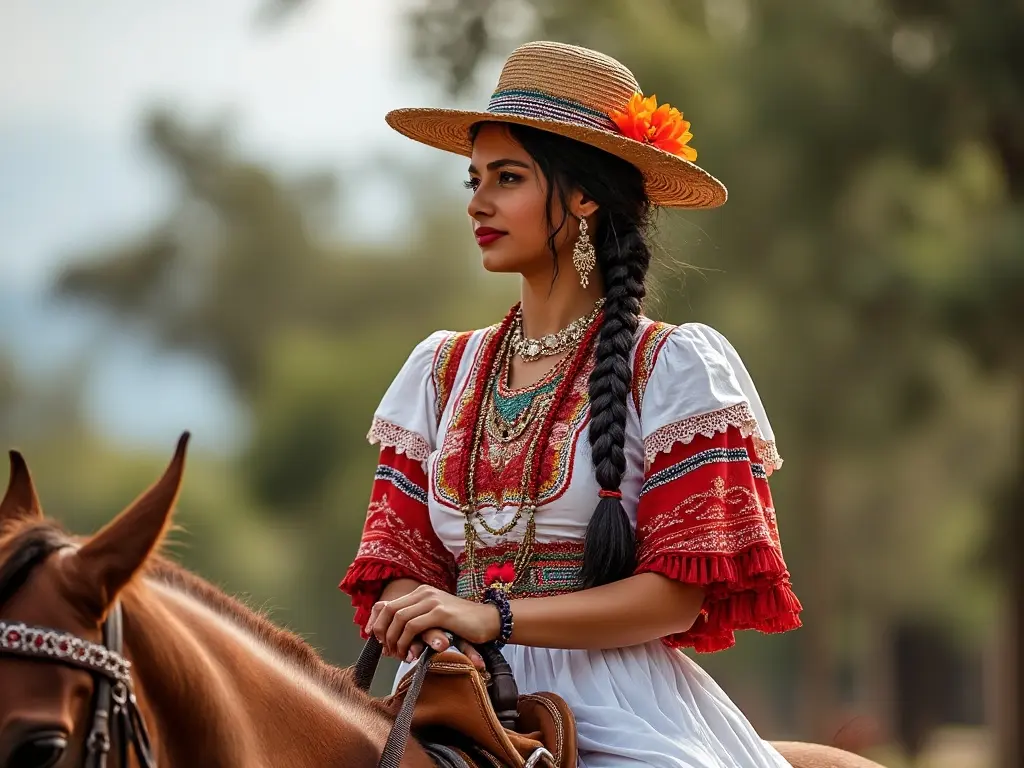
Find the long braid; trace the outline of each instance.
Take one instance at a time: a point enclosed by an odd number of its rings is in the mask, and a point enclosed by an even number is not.
[[[636,559],[636,543],[632,524],[621,502],[620,486],[626,469],[625,434],[628,401],[632,380],[630,356],[637,330],[651,254],[644,237],[651,209],[643,175],[635,166],[595,147],[527,126],[511,124],[503,127],[530,153],[548,181],[547,200],[549,232],[549,246],[558,279],[556,242],[568,219],[569,192],[576,189],[598,204],[594,244],[605,290],[605,303],[597,342],[595,367],[589,379],[590,418],[589,435],[596,478],[601,488],[601,496],[586,531],[581,582],[587,588],[625,578],[633,572]],[[552,209],[560,207],[562,214],[552,217]],[[474,140],[480,123],[470,133]]]
[[[584,587],[591,587],[621,579],[631,574],[635,567],[636,550],[634,530],[618,494],[626,465],[624,446],[628,398],[632,381],[630,358],[645,291],[645,278],[650,262],[650,252],[640,230],[633,225],[616,232],[613,221],[608,221],[599,248],[599,260],[605,287],[604,319],[601,326],[596,354],[596,363],[589,380],[591,418],[589,433],[596,478],[603,491],[610,494],[601,497],[587,528],[581,577]]]

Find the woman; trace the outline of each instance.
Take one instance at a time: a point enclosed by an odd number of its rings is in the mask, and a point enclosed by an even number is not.
[[[414,349],[376,410],[369,438],[382,447],[361,546],[341,585],[357,607],[356,622],[408,665],[422,652],[424,642],[446,649],[447,631],[472,643],[498,641],[523,691],[551,690],[565,698],[578,720],[580,763],[588,768],[656,766],[697,768],[788,765],[756,732],[725,694],[679,647],[708,653],[732,646],[735,630],[785,631],[799,626],[799,608],[782,555],[767,477],[781,463],[761,401],[739,355],[722,335],[702,324],[666,325],[641,316],[650,253],[645,233],[651,207],[711,208],[726,202],[722,184],[695,165],[688,124],[677,110],[644,98],[632,74],[620,63],[594,51],[553,43],[530,43],[510,55],[486,113],[412,108],[389,113],[388,124],[415,140],[470,157],[468,210],[486,270],[522,275],[521,301],[495,326],[467,333],[434,332]],[[461,649],[479,664],[478,654],[467,644]]]

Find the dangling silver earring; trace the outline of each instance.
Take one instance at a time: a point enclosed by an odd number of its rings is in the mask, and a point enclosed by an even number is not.
[[[580,277],[581,286],[585,288],[589,285],[590,274],[596,266],[596,252],[588,234],[588,228],[586,218],[580,217],[579,235],[573,249],[573,264]]]

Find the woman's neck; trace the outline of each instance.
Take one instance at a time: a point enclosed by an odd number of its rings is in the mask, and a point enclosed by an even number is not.
[[[598,275],[592,275],[588,288],[581,287],[574,269],[569,271],[561,270],[558,279],[552,283],[550,273],[537,278],[523,276],[521,296],[524,335],[530,338],[539,338],[545,335],[558,332],[580,317],[584,317],[592,311],[596,302],[603,296],[603,286]]]

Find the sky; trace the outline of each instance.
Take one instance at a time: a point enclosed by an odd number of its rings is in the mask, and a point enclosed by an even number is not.
[[[382,117],[391,107],[437,103],[441,96],[433,85],[411,77],[400,0],[369,3],[352,0],[312,0],[274,28],[255,23],[260,0],[179,0],[155,3],[115,0],[94,4],[52,0],[4,0],[0,16],[0,229],[5,235],[0,258],[5,282],[29,287],[43,284],[70,250],[121,230],[134,231],[140,221],[160,210],[170,191],[139,136],[140,115],[152,105],[165,104],[195,121],[229,113],[238,124],[237,138],[246,152],[281,166],[338,167],[368,151],[380,149],[415,154],[408,141],[387,128]]]
[[[89,411],[102,428],[123,442],[164,443],[186,423],[207,423],[207,446],[230,447],[238,434],[239,418],[215,372],[190,359],[156,354],[144,338],[109,333],[94,316],[51,304],[45,290],[73,254],[144,230],[173,197],[170,182],[142,144],[139,119],[148,108],[162,103],[195,122],[230,114],[241,151],[283,170],[349,168],[372,152],[403,153],[414,162],[432,152],[392,132],[382,119],[390,107],[446,104],[437,86],[416,77],[408,59],[402,0],[312,0],[273,28],[257,24],[258,0],[179,0],[144,3],[133,0],[82,3],[71,0],[4,0],[0,5],[0,277],[0,346],[12,349],[21,367],[36,372],[54,368],[88,345],[103,349],[85,387]]]

